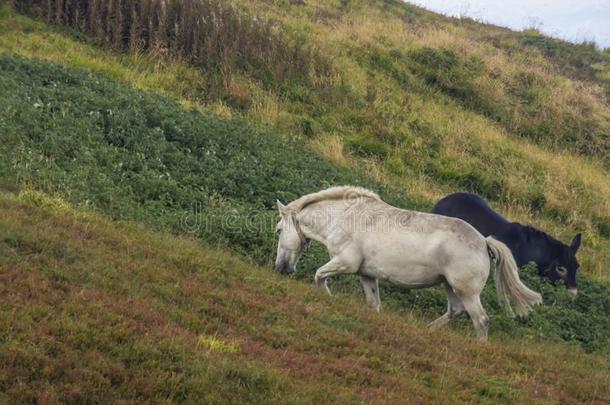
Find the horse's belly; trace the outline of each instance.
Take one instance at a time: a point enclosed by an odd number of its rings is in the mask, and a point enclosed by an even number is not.
[[[364,275],[389,281],[406,288],[423,288],[437,285],[442,281],[444,276],[443,271],[446,258],[434,247],[438,245],[439,241],[432,237],[427,238],[421,235],[403,235],[399,238],[391,238],[386,235],[379,235],[375,242],[368,245],[361,271]]]
[[[424,272],[419,272],[410,270],[408,271],[404,271],[400,274],[395,276],[391,274],[387,279],[388,281],[396,285],[406,288],[426,288],[435,286],[441,283],[443,279],[440,274],[431,274]]]
[[[370,277],[381,279],[406,288],[424,288],[437,285],[443,280],[443,275],[438,271],[430,266],[412,263],[408,266],[399,266],[388,264],[376,263],[374,260],[369,263],[365,262],[360,272]]]

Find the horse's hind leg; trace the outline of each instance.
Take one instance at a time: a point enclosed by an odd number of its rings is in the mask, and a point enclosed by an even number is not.
[[[378,280],[367,276],[361,275],[360,278],[365,294],[368,306],[378,312],[380,311],[380,300],[379,293]]]
[[[477,293],[476,295],[471,295],[467,297],[461,297],[463,303],[465,308],[469,315],[474,325],[475,330],[478,338],[483,341],[487,341],[488,330],[489,326],[489,319],[480,301],[480,297]]]
[[[448,299],[448,308],[445,314],[434,321],[428,324],[428,328],[437,329],[445,325],[453,319],[464,311],[464,306],[458,296],[454,292],[451,286],[446,282],[442,283]]]

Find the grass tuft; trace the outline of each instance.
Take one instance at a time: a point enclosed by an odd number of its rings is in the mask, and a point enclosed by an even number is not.
[[[201,346],[206,348],[212,352],[225,353],[236,353],[240,350],[237,343],[224,341],[220,339],[215,336],[200,336],[198,339],[198,344]]]

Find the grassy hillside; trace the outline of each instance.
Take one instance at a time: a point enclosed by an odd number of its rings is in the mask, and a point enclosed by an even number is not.
[[[274,203],[276,197],[289,201],[300,195],[334,184],[360,184],[379,190],[386,200],[396,205],[417,208],[417,202],[407,199],[395,190],[369,179],[363,174],[333,165],[307,149],[273,134],[253,129],[243,122],[227,120],[211,114],[185,110],[168,98],[139,92],[101,76],[42,62],[4,56],[0,60],[0,130],[4,135],[0,164],[0,182],[10,189],[28,187],[63,196],[71,202],[121,218],[140,221],[179,233],[190,233],[202,239],[246,254],[261,264],[270,265],[274,257],[276,213]],[[499,307],[492,286],[483,299],[495,319],[494,334],[570,341],[588,350],[610,351],[610,287],[582,276],[581,293],[575,301],[569,300],[562,285],[554,287],[534,276],[535,269],[522,272],[529,284],[542,291],[547,305],[527,320],[510,320]],[[446,304],[441,290],[407,291],[383,285],[384,306],[400,311],[407,309],[432,317],[442,313]],[[314,270],[328,260],[323,248],[317,245],[304,259],[297,277],[310,282]],[[360,294],[360,287],[354,278],[342,278],[333,282],[333,289]],[[466,320],[457,328],[469,328]]]
[[[607,264],[610,259],[610,208],[607,55],[585,45],[573,46],[529,32],[517,34],[467,21],[446,19],[397,2],[306,2],[305,7],[285,2],[244,2],[233,8],[245,18],[271,18],[284,46],[298,45],[305,55],[322,55],[329,69],[294,71],[287,76],[256,76],[248,67],[231,65],[219,76],[220,61],[209,67],[152,49],[119,48],[110,40],[34,21],[0,5],[0,189],[0,256],[5,292],[0,297],[4,327],[0,388],[8,397],[75,400],[85,398],[183,401],[188,399],[308,402],[324,400],[397,402],[405,391],[422,401],[445,399],[448,391],[463,400],[520,401],[528,400],[609,401],[607,355],[610,351],[610,293]],[[349,277],[331,281],[338,296],[332,301],[309,285],[314,269],[326,260],[326,253],[316,245],[302,262],[295,281],[278,278],[269,267],[274,254],[275,197],[285,201],[330,185],[348,183],[372,188],[391,204],[426,211],[442,194],[463,189],[480,192],[509,217],[540,226],[566,241],[581,230],[585,241],[580,257],[583,275],[578,299],[569,300],[563,288],[538,280],[532,268],[521,271],[526,283],[544,294],[545,303],[527,320],[511,320],[499,310],[491,285],[482,296],[492,318],[490,346],[478,346],[469,339],[473,329],[465,317],[447,331],[433,335],[421,326],[444,311],[445,301],[441,290],[406,291],[382,285],[383,315],[367,312],[358,283]],[[68,204],[148,226],[115,222],[68,208]],[[199,242],[162,234],[159,230],[195,236]],[[275,60],[264,58],[257,61],[272,72]],[[35,190],[62,197],[55,200]]]
[[[132,90],[128,86],[87,72],[20,58],[0,56],[0,112],[2,116],[0,125],[5,140],[0,147],[0,179],[8,189],[29,186],[66,197],[72,202],[89,206],[121,218],[130,218],[168,227],[178,232],[192,232],[209,241],[223,243],[248,253],[260,262],[269,261],[273,253],[276,197],[286,201],[331,185],[356,183],[379,189],[388,200],[402,206],[415,205],[401,194],[367,178],[363,174],[335,166],[306,148],[268,132],[256,130],[241,121],[224,119],[212,114],[183,109],[173,100]]]
[[[3,192],[0,201],[0,401],[29,402],[82,401],[194,402],[341,403],[423,401],[445,401],[449,392],[454,401],[498,402],[553,401],[602,403],[610,400],[610,387],[607,380],[610,364],[606,356],[585,354],[581,350],[560,345],[500,339],[484,345],[450,330],[434,333],[408,315],[372,312],[352,296],[327,297],[322,290],[275,274],[228,253],[201,245],[197,241],[154,232],[136,223],[115,222],[70,208],[65,202],[26,190],[17,197]]]
[[[583,271],[605,280],[608,276],[605,265],[610,259],[610,189],[607,164],[608,126],[607,53],[543,39],[532,45],[523,38],[534,33],[517,34],[467,21],[449,20],[400,3],[351,1],[346,8],[339,2],[308,1],[306,6],[292,5],[287,2],[243,2],[250,12],[280,21],[286,36],[302,39],[332,62],[330,78],[310,78],[316,85],[290,79],[270,88],[254,76],[235,70],[228,81],[215,85],[216,92],[205,91],[217,78],[209,72],[178,61],[170,61],[155,54],[117,54],[76,40],[2,8],[0,50],[47,59],[102,72],[150,90],[160,91],[179,98],[183,104],[233,117],[241,117],[257,127],[272,128],[281,135],[305,143],[338,165],[367,171],[370,176],[429,206],[444,194],[457,190],[473,190],[488,197],[494,205],[513,219],[537,225],[566,242],[578,231],[584,232],[583,250],[580,254]],[[569,72],[577,68],[567,62],[577,58],[599,73],[582,78]],[[541,44],[557,50],[545,52]]]
[[[554,56],[548,56],[541,44],[557,44],[552,40],[541,39],[539,46],[529,45],[525,39],[534,33],[512,34],[507,31],[466,21],[447,19],[399,2],[342,2],[308,1],[306,7],[277,2],[244,2],[252,9],[280,20],[287,28],[307,37],[326,55],[332,55],[337,74],[335,89],[344,96],[330,100],[319,94],[314,103],[290,100],[282,110],[305,112],[320,124],[321,137],[338,135],[346,153],[372,158],[388,180],[402,185],[407,192],[422,194],[435,198],[451,190],[470,189],[486,196],[514,218],[537,224],[568,240],[568,229],[583,229],[590,239],[588,246],[599,246],[601,252],[608,252],[609,196],[607,166],[610,117],[607,74],[610,68],[608,54],[561,43]],[[588,50],[595,58],[571,56],[600,73],[594,80],[578,80],[563,66],[569,58],[564,54],[584,55]],[[599,254],[588,251],[584,258]],[[584,268],[598,267],[590,262]],[[596,273],[605,274],[600,266]]]

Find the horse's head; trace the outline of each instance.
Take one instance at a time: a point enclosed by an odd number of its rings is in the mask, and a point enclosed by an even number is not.
[[[275,228],[278,235],[278,242],[277,255],[275,265],[277,271],[283,274],[289,274],[295,272],[297,263],[301,256],[307,249],[309,245],[309,241],[303,234],[297,219],[295,213],[288,209],[280,201],[276,201],[280,216],[280,220]]]
[[[578,284],[577,283],[577,272],[579,268],[579,264],[576,255],[581,243],[581,234],[577,234],[573,239],[570,245],[561,244],[556,253],[556,256],[547,269],[544,269],[546,276],[553,281],[563,280],[569,293],[575,296],[577,293]]]

